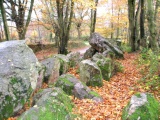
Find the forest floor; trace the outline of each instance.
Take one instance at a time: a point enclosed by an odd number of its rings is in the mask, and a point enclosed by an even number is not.
[[[75,120],[121,120],[122,112],[123,108],[126,106],[130,99],[132,95],[138,92],[148,92],[153,93],[155,97],[160,101],[160,97],[158,93],[156,92],[151,91],[147,91],[139,81],[143,77],[141,73],[140,74],[141,68],[142,67],[138,67],[137,60],[139,56],[138,52],[134,53],[125,53],[124,55],[124,59],[117,60],[123,65],[124,69],[123,72],[119,72],[115,75],[108,81],[103,80],[103,86],[101,87],[90,87],[90,88],[98,93],[103,98],[103,102],[97,102],[87,99],[80,100],[71,96],[72,101],[74,102],[75,106],[73,110],[73,113],[82,115],[80,117]],[[37,56],[40,60],[46,56],[50,55],[54,51],[41,51],[36,54]],[[69,73],[74,75],[78,78],[80,77],[79,76],[76,71],[78,71],[77,70],[76,66],[75,68],[70,68]],[[78,49],[74,49],[71,51],[78,51],[85,52],[88,47],[86,46]],[[7,120],[16,120],[16,118],[10,118]],[[44,86],[47,87],[47,86],[48,85]]]
[[[139,83],[139,81],[142,77],[142,75],[140,73],[141,68],[137,66],[136,60],[138,59],[139,53],[129,53],[131,54],[125,53],[124,58],[125,59],[118,60],[124,67],[124,71],[122,72],[120,72],[115,75],[108,81],[103,80],[103,84],[105,84],[101,87],[89,87],[93,90],[99,93],[102,98],[103,98],[103,102],[98,103],[94,101],[86,99],[81,100],[74,98],[72,98],[72,99],[75,104],[74,113],[81,114],[84,120],[121,120],[122,112],[123,108],[126,106],[130,99],[132,95],[138,92],[154,92],[145,90],[145,89],[142,84]],[[154,93],[155,97],[160,100],[160,97],[157,92]],[[72,74],[74,74],[75,69],[73,69],[69,72]],[[79,120],[78,117],[77,120]]]

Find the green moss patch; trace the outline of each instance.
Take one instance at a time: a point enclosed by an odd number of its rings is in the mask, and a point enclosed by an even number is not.
[[[67,120],[65,119],[70,120],[74,119],[75,115],[72,114],[72,109],[74,106],[71,101],[69,97],[60,89],[55,87],[48,97],[45,98],[45,101],[44,101],[35,107],[32,108],[27,111],[18,118],[18,120]]]
[[[139,120],[137,119],[144,120],[157,120],[159,119],[160,111],[160,105],[158,101],[150,94],[147,94],[147,101],[144,105],[140,106],[130,115],[128,112],[129,112],[130,104],[130,103],[124,108],[122,116],[122,120]],[[139,99],[139,94],[138,97]]]
[[[8,92],[9,90],[10,94],[5,96],[4,95],[4,99],[2,99],[2,102],[3,106],[1,110],[0,116],[0,120],[6,119],[14,114],[14,110],[17,106],[21,106],[22,107],[28,99],[29,98],[31,93],[32,93],[32,89],[31,87],[27,88],[27,86],[23,83],[22,79],[19,79],[15,77],[14,77],[10,79],[10,84],[9,84],[10,86]],[[19,89],[20,86],[21,88],[22,86],[23,90]],[[27,95],[22,95],[25,93]]]
[[[98,59],[97,64],[100,69],[102,73],[103,79],[108,80],[110,79],[112,70],[111,59],[107,58],[106,57],[105,61],[99,60]]]
[[[95,75],[87,82],[86,83],[87,86],[91,86],[95,87],[96,86],[100,87],[103,86],[102,77],[101,73],[96,75]]]
[[[69,74],[65,74],[67,75],[60,76],[56,82],[55,85],[57,87],[63,88],[62,89],[69,95],[73,94],[72,93],[72,91],[74,87],[74,83],[69,80],[75,77]]]
[[[95,97],[100,97],[100,95],[94,91],[91,91],[88,93]]]

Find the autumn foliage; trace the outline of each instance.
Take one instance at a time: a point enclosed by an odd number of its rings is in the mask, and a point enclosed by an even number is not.
[[[73,101],[74,102],[76,106],[73,111],[74,113],[81,114],[85,120],[121,120],[122,110],[127,104],[133,94],[139,92],[144,92],[145,90],[138,84],[138,80],[142,77],[137,68],[135,63],[135,59],[137,59],[138,54],[134,53],[130,54],[125,54],[125,59],[123,60],[118,60],[123,64],[124,68],[124,72],[120,73],[116,74],[118,75],[113,76],[109,82],[104,80],[103,81],[104,84],[103,87],[89,87],[93,90],[97,92],[102,96],[103,100],[103,102],[99,103],[96,102],[91,100],[86,99],[80,100],[75,98]]]

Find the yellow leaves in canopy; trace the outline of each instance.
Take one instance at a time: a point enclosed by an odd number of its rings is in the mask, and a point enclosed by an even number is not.
[[[38,32],[35,30],[33,30],[31,34],[31,36],[35,38],[36,37],[38,36]]]
[[[102,27],[104,28],[96,28],[96,32],[100,33],[101,35],[107,37],[113,32],[114,32],[114,29],[107,27],[109,28],[106,27]]]
[[[88,8],[86,7],[93,9],[97,8],[94,6],[96,6],[94,0],[74,0],[75,3],[80,4],[82,4],[80,5],[84,8]]]

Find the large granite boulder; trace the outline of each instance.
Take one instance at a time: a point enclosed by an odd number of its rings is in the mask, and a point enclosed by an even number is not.
[[[59,59],[60,63],[60,70],[59,71],[60,75],[64,74],[68,72],[70,63],[68,57],[66,55],[60,54],[56,54],[58,55],[53,56]]]
[[[102,98],[97,93],[93,91],[83,83],[73,76],[74,75],[69,74],[65,74],[61,76],[60,76],[57,81],[56,80],[55,86],[58,87],[62,88],[64,92],[65,90],[66,94],[70,95],[74,95],[76,97],[80,99],[92,99],[98,102],[102,101]]]
[[[99,52],[97,50],[92,47],[89,47],[91,48],[87,49],[83,56],[83,59],[87,59],[92,58],[93,55],[97,52]]]
[[[80,80],[86,84],[88,86],[99,86],[99,87],[103,85],[102,76],[101,70],[100,69],[95,62],[94,62],[90,60],[83,60],[82,62],[81,60],[80,67]]]
[[[81,61],[81,57],[80,52],[72,52],[68,54],[67,53],[68,60],[69,58],[70,66],[70,67],[74,67],[78,65],[79,65],[80,61]]]
[[[115,45],[110,43],[110,42],[99,34],[97,33],[93,33],[90,39],[89,38],[89,42],[92,47],[93,48],[99,52],[102,53],[107,50],[108,51],[113,51],[114,52],[116,56],[121,57],[123,57],[123,53],[118,46]]]
[[[50,88],[41,90],[34,96],[33,100],[35,104],[33,107],[23,113],[18,119],[19,120],[70,120],[74,119],[74,117],[71,112],[72,112],[73,105],[69,97],[64,92],[64,91],[59,88],[55,88],[57,87],[53,88]]]
[[[130,101],[126,107],[124,108],[122,116],[122,120],[159,120],[160,112],[160,105],[159,103],[151,94],[147,93],[141,93],[139,94],[133,95]]]
[[[39,75],[37,81],[36,89],[37,89],[41,88],[44,81],[45,68],[41,63],[41,66],[39,70]]]
[[[92,57],[92,61],[94,61],[100,69],[102,74],[103,79],[105,80],[109,80],[110,79],[112,75],[113,67],[111,58],[107,57],[109,58],[104,57],[103,54],[99,53],[97,53]]]
[[[37,83],[37,79],[38,79],[41,66],[33,52],[25,43],[25,41],[7,41],[9,42],[4,42],[0,43],[0,120],[1,120],[5,119],[9,117],[20,110],[23,106],[26,101],[27,101],[34,89],[36,89]]]
[[[48,84],[52,84],[58,79],[59,75],[60,65],[60,61],[57,57],[53,56],[51,57],[46,59],[42,61],[41,62],[43,66],[44,64],[45,70],[44,80],[48,82]]]

